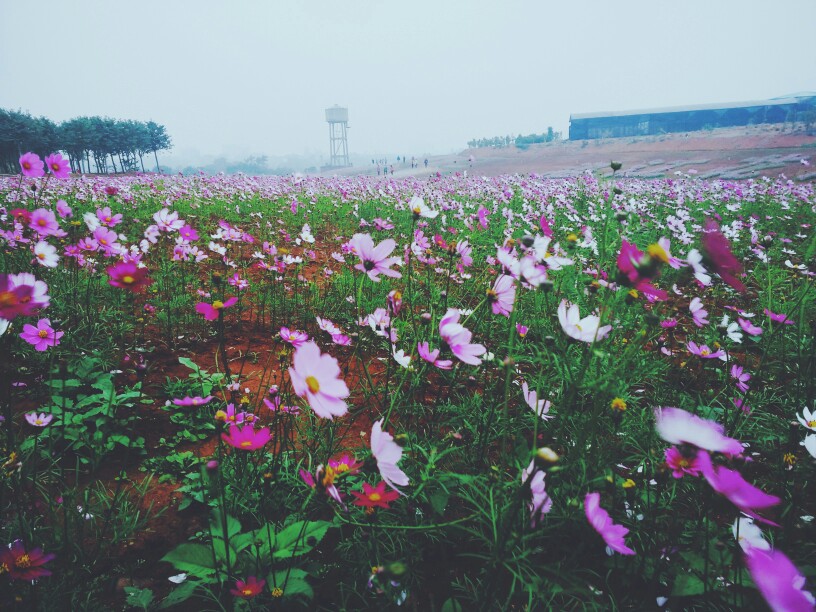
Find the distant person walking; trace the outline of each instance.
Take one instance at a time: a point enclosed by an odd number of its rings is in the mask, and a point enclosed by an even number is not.
[[[425,168],[429,167],[428,166],[429,160],[426,158],[425,157],[424,164]]]

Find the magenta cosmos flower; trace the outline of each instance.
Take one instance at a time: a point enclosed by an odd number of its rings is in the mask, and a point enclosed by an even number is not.
[[[320,349],[312,340],[295,349],[292,368],[288,368],[293,387],[296,395],[307,400],[310,406],[317,416],[329,419],[346,414],[348,410],[347,405],[343,400],[349,396],[349,390],[346,384],[340,377],[340,370],[337,360],[328,354],[321,354]]]
[[[699,417],[679,408],[669,407],[655,409],[655,424],[658,435],[664,440],[672,444],[689,444],[708,451],[717,452],[733,456],[741,455],[743,451],[743,446],[738,440],[725,436],[723,426],[715,422]]]
[[[109,276],[109,285],[127,290],[137,294],[153,282],[147,275],[149,270],[138,267],[135,263],[129,262],[121,262],[107,268],[107,272]]]
[[[805,578],[785,554],[777,550],[766,551],[752,548],[745,554],[745,561],[754,582],[770,607],[775,612],[812,612],[816,606],[816,599],[811,592],[805,590]]]
[[[24,325],[24,330],[20,335],[21,338],[33,346],[38,351],[44,351],[52,346],[56,346],[60,343],[60,339],[65,333],[61,331],[57,332],[51,327],[49,318],[38,320],[37,327],[29,324]]]
[[[354,235],[348,244],[361,261],[355,268],[366,273],[372,281],[379,282],[379,273],[394,278],[400,278],[402,274],[389,268],[400,261],[400,257],[388,257],[396,247],[396,242],[392,239],[383,240],[380,244],[375,247],[372,237],[368,234],[359,234]]]
[[[791,319],[787,318],[787,315],[773,312],[767,309],[764,309],[764,313],[770,318],[772,322],[777,323],[788,325],[793,325],[796,323]]]
[[[44,163],[39,157],[39,156],[31,152],[27,152],[19,158],[19,162],[22,174],[28,177],[40,177],[44,176]]]
[[[747,482],[737,471],[729,469],[723,466],[714,466],[708,453],[701,452],[698,456],[701,471],[712,488],[730,501],[743,513],[757,520],[776,526],[773,522],[758,515],[756,510],[763,510],[778,505],[781,501],[779,497],[768,494]]]
[[[259,580],[254,576],[249,576],[245,581],[236,579],[235,588],[230,590],[231,594],[232,594],[243,599],[250,599],[260,594],[263,590],[267,582],[263,579]]]
[[[655,244],[649,246],[646,253],[641,252],[636,246],[623,239],[620,251],[617,258],[617,263],[619,271],[618,279],[621,283],[640,291],[659,300],[667,299],[667,293],[663,290],[657,289],[650,282],[659,275],[661,263],[669,263],[669,258],[662,246]]]
[[[711,270],[719,274],[722,280],[739,292],[746,292],[746,286],[737,278],[742,275],[742,266],[733,254],[728,240],[722,233],[717,222],[712,219],[706,219],[701,240],[706,262]]]
[[[45,162],[50,172],[57,178],[67,178],[71,171],[68,159],[63,158],[60,153],[53,153],[45,158]]]
[[[590,524],[601,536],[609,547],[613,550],[624,555],[636,555],[635,551],[628,547],[625,542],[624,537],[630,530],[620,525],[615,524],[611,519],[607,511],[601,508],[599,504],[600,498],[600,493],[594,492],[586,494],[584,505],[586,518]]]
[[[439,330],[441,338],[445,341],[454,355],[462,362],[472,365],[480,365],[481,361],[480,356],[486,353],[486,348],[480,344],[471,344],[472,333],[458,322],[461,315],[459,310],[450,308],[446,313],[439,323]]]
[[[674,478],[679,479],[686,475],[697,477],[701,472],[701,465],[698,457],[699,451],[686,446],[683,451],[674,446],[666,448],[665,455],[666,463],[671,470]]]
[[[196,312],[203,315],[206,320],[211,321],[218,319],[219,315],[224,309],[228,308],[237,303],[238,299],[237,297],[231,297],[223,301],[216,300],[211,304],[203,302],[197,303],[195,307]]]
[[[51,575],[51,571],[42,566],[55,558],[55,554],[43,554],[42,549],[38,548],[30,550],[26,550],[22,540],[16,540],[8,547],[0,547],[0,575],[6,572],[11,580],[21,580],[30,581]]]
[[[221,433],[222,440],[228,444],[240,450],[251,451],[261,448],[271,440],[270,428],[266,427],[256,431],[251,424],[247,424],[241,427],[233,423],[229,429],[228,433]]]

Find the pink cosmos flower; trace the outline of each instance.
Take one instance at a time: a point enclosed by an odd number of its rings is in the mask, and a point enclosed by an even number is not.
[[[215,397],[210,395],[206,397],[197,396],[193,397],[187,396],[181,399],[174,399],[173,403],[178,406],[189,407],[191,406],[196,407],[203,406],[209,403]]]
[[[621,525],[615,524],[611,519],[607,511],[600,507],[600,493],[595,492],[586,494],[584,503],[585,513],[587,519],[590,524],[601,536],[609,547],[613,550],[624,555],[636,555],[635,551],[627,546],[624,539],[629,530]]]
[[[31,425],[37,427],[44,427],[51,423],[53,419],[53,415],[44,413],[37,414],[36,412],[32,413],[28,413],[24,415],[27,422]]]
[[[718,358],[724,361],[727,359],[725,352],[721,349],[713,351],[706,345],[698,346],[695,342],[691,341],[687,343],[687,347],[690,353],[705,359],[711,359]]]
[[[688,475],[696,477],[700,475],[701,466],[697,458],[698,452],[692,449],[688,452],[684,452],[673,446],[666,449],[665,454],[665,459],[668,466],[672,471],[672,476],[677,479],[681,479],[684,475]]]
[[[45,158],[45,162],[50,172],[58,179],[67,178],[71,171],[68,159],[63,158],[60,153],[53,153]]]
[[[102,225],[111,228],[121,223],[123,217],[122,213],[114,215],[112,212],[110,207],[104,207],[101,209],[97,209],[96,215]]]
[[[668,261],[668,256],[662,248],[657,245],[650,247],[649,255],[641,251],[634,245],[623,239],[617,259],[617,263],[619,271],[618,281],[658,300],[664,300],[668,297],[666,292],[652,286],[651,281],[659,275],[659,263]]]
[[[750,335],[755,336],[761,335],[763,331],[762,328],[754,325],[748,320],[738,316],[738,322],[740,326],[744,332]]]
[[[698,297],[694,297],[691,301],[689,308],[692,315],[694,324],[698,327],[702,328],[710,322],[707,320],[708,312],[703,306],[702,300]]]
[[[774,313],[768,309],[764,309],[764,313],[770,318],[772,322],[777,323],[789,325],[794,325],[794,321],[790,319],[784,314],[780,314]]]
[[[745,372],[741,366],[733,364],[730,371],[731,377],[735,379],[737,388],[744,393],[749,390],[747,383],[750,379],[751,375]]]
[[[327,319],[323,319],[319,317],[316,317],[316,321],[318,326],[321,330],[333,335],[341,334],[342,330],[335,324],[331,320]]]
[[[717,222],[712,219],[706,219],[703,233],[701,238],[703,250],[707,261],[713,271],[719,274],[722,280],[739,292],[746,292],[746,286],[737,278],[742,275],[742,266],[733,254],[728,240],[722,233]]]
[[[28,226],[41,236],[47,236],[51,235],[58,236],[63,233],[53,211],[44,208],[40,208],[32,211]]]
[[[490,214],[488,210],[484,206],[480,206],[480,207],[477,213],[478,218],[480,226],[484,229],[488,229],[488,222],[487,218]]]
[[[551,402],[547,400],[538,400],[536,390],[530,390],[526,381],[522,381],[522,391],[526,404],[543,420],[548,420],[554,417],[547,415],[551,406]]]
[[[10,275],[0,274],[0,319],[11,320],[19,316],[31,316],[41,309],[47,308],[50,302],[50,298],[47,294],[48,288],[45,282],[37,280],[32,273],[20,273]]]
[[[525,338],[529,330],[530,329],[526,326],[519,323],[516,324],[516,329],[518,334],[520,338]]]
[[[229,429],[229,433],[221,433],[222,440],[228,444],[238,449],[248,451],[256,450],[261,448],[269,442],[271,438],[270,430],[267,426],[255,432],[253,425],[249,424],[240,427],[236,424],[232,424]]]
[[[199,314],[203,315],[206,320],[211,321],[218,319],[220,314],[224,309],[228,308],[237,303],[238,299],[237,297],[230,297],[223,301],[216,300],[211,304],[203,302],[196,303],[195,309]]]
[[[658,435],[664,440],[672,444],[690,444],[701,449],[733,456],[741,455],[743,451],[742,445],[738,440],[724,436],[724,427],[717,423],[697,416],[679,408],[669,407],[655,408],[655,424]]]
[[[0,567],[4,568],[10,580],[21,580],[30,582],[46,576],[50,576],[52,572],[42,566],[55,558],[55,554],[44,554],[41,548],[27,549],[22,541],[18,539],[8,546],[0,546]]]
[[[713,489],[733,503],[741,512],[757,520],[776,526],[773,522],[758,515],[756,511],[766,509],[777,505],[781,502],[780,498],[766,493],[744,480],[740,473],[723,466],[714,466],[708,453],[701,452],[698,456],[701,472]]]
[[[109,276],[109,285],[127,290],[133,293],[139,293],[154,281],[147,276],[148,272],[147,268],[139,268],[136,263],[128,262],[120,262],[106,269]]]
[[[296,348],[300,347],[309,340],[309,336],[305,332],[298,330],[291,330],[287,327],[281,327],[279,334],[282,340],[290,344]]]
[[[19,336],[34,347],[38,351],[44,351],[53,346],[57,346],[60,342],[61,337],[65,334],[61,331],[57,332],[51,327],[49,318],[39,320],[36,327],[29,324],[24,324],[24,331]]]
[[[456,309],[449,308],[439,324],[439,330],[441,338],[446,342],[454,355],[462,362],[472,365],[480,365],[482,361],[478,357],[486,352],[486,348],[480,344],[471,344],[472,337],[472,333],[462,325],[458,323],[461,313]]]
[[[531,495],[531,500],[528,506],[530,513],[530,525],[534,529],[543,518],[552,508],[553,504],[552,500],[546,491],[545,482],[546,472],[535,467],[535,460],[533,460],[526,469],[522,470],[521,477],[522,483],[529,483]]]
[[[121,250],[121,246],[118,242],[119,238],[116,232],[107,228],[100,226],[93,231],[93,238],[104,251],[106,255],[110,256],[117,255]]]
[[[516,295],[516,283],[512,276],[501,274],[496,279],[492,288],[486,291],[488,301],[490,302],[493,314],[500,314],[509,317],[512,310]]]
[[[199,239],[199,235],[196,230],[189,225],[185,224],[184,226],[179,229],[179,234],[182,239],[188,242],[192,242]]]
[[[40,241],[35,244],[33,251],[37,263],[43,266],[52,268],[57,267],[59,259],[56,247],[44,241]]]
[[[349,243],[361,261],[355,268],[366,273],[372,281],[379,282],[379,273],[394,278],[401,278],[400,273],[389,268],[400,261],[400,257],[389,257],[390,253],[396,248],[396,242],[392,239],[383,240],[380,244],[375,247],[372,237],[368,234],[358,234],[353,236]]]
[[[351,339],[349,336],[342,334],[335,334],[330,337],[333,343],[339,346],[347,346],[351,345]]]
[[[56,204],[56,208],[58,213],[61,218],[69,218],[73,216],[72,210],[65,200],[59,199]]]
[[[745,553],[745,561],[754,582],[770,607],[775,612],[812,612],[816,606],[816,599],[811,592],[805,590],[805,578],[788,557],[778,550],[763,551],[753,548]]]
[[[612,329],[612,325],[600,326],[600,317],[596,315],[590,315],[581,319],[579,309],[577,305],[571,304],[564,298],[558,308],[558,317],[563,330],[567,335],[576,340],[591,343],[605,338]]]
[[[434,351],[430,351],[429,342],[421,342],[423,343],[418,343],[417,348],[419,356],[424,360],[430,363],[440,369],[447,370],[451,370],[453,363],[451,360],[442,360],[438,359],[440,353],[440,349],[435,349]]]
[[[378,469],[384,481],[392,488],[401,493],[396,485],[405,486],[409,484],[409,477],[395,465],[401,460],[403,452],[402,447],[393,441],[393,436],[382,430],[383,418],[373,424],[370,440],[372,454],[376,461]]]
[[[348,410],[347,404],[343,400],[348,397],[350,393],[346,384],[340,377],[340,370],[337,360],[328,354],[321,354],[320,349],[314,341],[309,341],[296,348],[293,359],[293,367],[289,368],[289,374],[296,395],[307,400],[310,406],[317,416],[331,420],[335,417],[345,415]]]
[[[184,220],[179,220],[178,212],[175,211],[171,212],[167,207],[153,214],[153,218],[156,222],[156,225],[160,231],[168,232],[181,229],[185,224]]]
[[[44,176],[44,163],[35,153],[28,152],[19,157],[19,162],[22,174],[25,176],[35,178]]]

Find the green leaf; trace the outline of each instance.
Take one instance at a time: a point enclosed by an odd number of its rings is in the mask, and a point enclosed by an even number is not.
[[[201,544],[192,544],[186,543],[180,545],[160,560],[170,563],[178,570],[200,578],[206,578],[211,576],[215,573],[215,569],[213,565],[213,553],[211,548]]]
[[[212,514],[213,514],[211,525],[212,532],[217,536],[223,537],[224,524],[222,519],[222,515],[220,509],[215,509]],[[241,532],[241,525],[239,520],[227,514],[226,519],[226,532],[228,537],[231,538]]]
[[[436,490],[430,495],[429,500],[434,511],[438,515],[442,516],[444,513],[450,497],[449,493],[443,489]]]
[[[297,568],[292,568],[290,571],[284,570],[275,572],[269,575],[267,581],[267,586],[271,590],[277,586],[283,590],[283,597],[292,597],[298,595],[302,595],[311,600],[314,595],[313,589],[305,578],[309,575],[304,570]]]
[[[332,523],[325,521],[298,521],[281,530],[275,537],[275,549],[273,553],[273,558],[287,558],[304,554],[310,551],[322,540]]]
[[[688,573],[682,573],[677,576],[671,594],[673,597],[692,596],[703,594],[705,588],[704,582],[694,574]]]
[[[463,609],[461,605],[456,599],[450,598],[444,602],[441,608],[441,612],[462,612]]]
[[[153,599],[153,594],[152,590],[145,588],[129,587],[125,587],[124,590],[127,596],[127,603],[132,606],[139,607],[144,610],[148,609]]]
[[[200,372],[200,367],[197,365],[190,359],[186,357],[179,357],[179,363],[191,369],[197,373]]]
[[[158,609],[166,609],[183,602],[190,598],[199,585],[199,583],[195,581],[187,580],[168,594],[168,596],[164,598],[158,606]]]

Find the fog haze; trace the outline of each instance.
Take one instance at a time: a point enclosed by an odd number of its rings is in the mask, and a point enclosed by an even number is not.
[[[816,88],[815,2],[811,0],[767,2],[751,1],[538,1],[424,0],[320,2],[170,0],[20,3],[2,0],[0,12],[0,107],[23,110],[59,121],[82,115],[156,121],[166,126],[175,146],[171,158],[188,161],[211,156],[310,154],[328,156],[328,132],[323,109],[336,103],[350,108],[349,146],[353,154],[421,155],[462,150],[471,138],[546,131],[548,125],[567,134],[570,113],[762,99]]]

